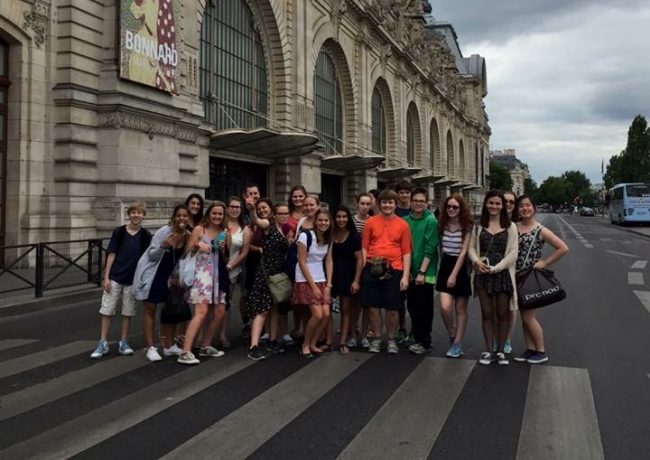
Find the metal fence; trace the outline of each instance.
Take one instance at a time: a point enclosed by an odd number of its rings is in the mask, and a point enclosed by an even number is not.
[[[47,242],[32,244],[0,247],[0,295],[8,293],[33,290],[35,298],[42,297],[47,290],[90,284],[101,286],[105,251],[104,241],[109,242],[105,239],[82,240]]]

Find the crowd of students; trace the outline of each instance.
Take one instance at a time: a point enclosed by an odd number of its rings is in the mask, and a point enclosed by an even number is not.
[[[454,194],[446,198],[435,214],[429,209],[428,191],[402,181],[393,189],[358,194],[354,213],[344,205],[328,210],[300,184],[291,189],[287,203],[274,203],[260,196],[259,188],[251,183],[241,195],[204,205],[203,197],[195,193],[174,208],[169,222],[152,235],[141,225],[146,213],[143,203],[133,202],[127,209],[128,223],[114,229],[107,250],[101,307],[101,338],[91,357],[97,359],[109,352],[108,333],[119,302],[123,305],[118,352],[126,356],[134,353],[128,342],[130,320],[136,313],[136,301],[142,301],[147,360],[162,360],[155,338],[156,310],[179,285],[178,268],[182,258],[196,256],[194,276],[186,290],[185,299],[192,307],[191,319],[181,323],[161,323],[159,336],[163,356],[175,356],[179,364],[199,364],[197,357],[220,357],[229,346],[228,325],[230,312],[237,309],[243,321],[242,337],[249,340],[248,358],[259,361],[296,343],[301,356],[309,359],[333,351],[336,328],[339,332],[338,351],[345,355],[356,347],[372,353],[400,353],[400,343],[405,343],[410,353],[421,354],[431,352],[435,290],[439,293],[440,312],[449,341],[446,357],[461,358],[468,321],[468,303],[472,293],[479,298],[485,347],[478,360],[482,364],[509,364],[511,340],[517,317],[516,273],[530,267],[545,268],[568,252],[565,242],[535,220],[535,204],[529,196],[515,197],[512,192],[489,191],[485,196],[479,222],[475,224],[464,197]],[[526,350],[513,359],[535,364],[547,361],[542,329],[534,310],[523,310],[521,316]],[[286,272],[293,281],[291,301],[276,304],[269,287],[269,277]],[[333,325],[332,309],[340,311],[340,324]],[[542,249],[547,242],[554,250],[544,259]],[[410,334],[406,331],[406,310],[410,317]],[[289,313],[293,315],[293,328],[289,330]]]

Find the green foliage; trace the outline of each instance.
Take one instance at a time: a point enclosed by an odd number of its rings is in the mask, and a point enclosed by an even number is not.
[[[580,171],[572,170],[564,172],[560,177],[553,176],[549,177],[540,185],[536,199],[540,203],[548,203],[555,207],[561,206],[578,204],[588,206],[593,206],[596,200],[596,196],[591,190],[591,183],[584,173]]]
[[[626,182],[650,182],[650,129],[645,118],[641,115],[637,115],[634,119],[628,131],[628,136],[626,148],[620,154],[612,156],[609,161],[604,177],[605,187],[610,188],[617,183]]]
[[[527,179],[524,179],[524,193],[527,195],[531,196],[537,203],[539,196],[539,189],[536,183],[533,179],[529,178],[525,178]]]
[[[490,183],[490,188],[496,190],[507,191],[512,189],[513,183],[512,179],[508,171],[497,163],[493,161],[490,161],[489,170],[489,174],[488,178]]]

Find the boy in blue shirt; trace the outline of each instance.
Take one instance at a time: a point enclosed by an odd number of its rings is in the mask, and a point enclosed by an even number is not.
[[[116,313],[117,306],[121,299],[122,306],[121,310],[122,318],[120,331],[121,337],[118,347],[119,353],[123,355],[130,355],[134,353],[127,340],[131,318],[136,314],[134,294],[132,288],[134,275],[138,261],[150,244],[152,236],[150,232],[140,227],[146,213],[143,202],[133,201],[127,209],[129,224],[116,227],[113,231],[107,250],[107,254],[103,283],[104,290],[100,309],[101,321],[100,339],[97,347],[90,357],[97,360],[109,352],[107,337],[113,317]]]

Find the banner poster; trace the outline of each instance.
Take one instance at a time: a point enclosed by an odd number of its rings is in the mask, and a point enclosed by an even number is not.
[[[121,0],[120,9],[120,77],[178,95],[176,82],[177,66],[179,62],[176,39],[176,28],[174,18],[174,8],[175,0]]]

